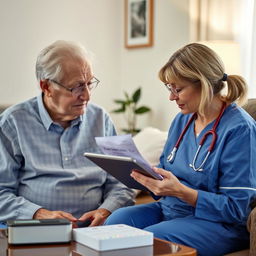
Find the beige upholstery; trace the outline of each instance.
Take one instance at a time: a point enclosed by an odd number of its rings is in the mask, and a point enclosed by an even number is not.
[[[243,107],[256,121],[256,99],[249,99],[247,103],[247,105],[246,103]]]
[[[0,114],[9,106],[6,105],[0,105]]]
[[[168,132],[162,131],[156,128],[150,127],[146,127],[136,135],[133,138],[135,144],[139,151],[142,155],[150,164],[150,165],[155,166],[159,163],[159,159],[164,147],[167,138]]]
[[[232,253],[224,255],[227,256],[249,256],[249,249],[245,249],[247,250],[244,250]]]
[[[250,233],[250,249],[230,254],[227,255],[231,256],[247,256],[247,255],[251,256],[255,256],[256,254],[256,208],[254,208],[251,212],[248,219],[247,224],[247,228]],[[247,103],[243,107],[256,121],[256,99],[249,99]]]
[[[256,208],[254,208],[251,212],[248,219],[247,224],[247,228],[250,233],[250,248],[249,255],[251,256],[255,256],[256,254]]]

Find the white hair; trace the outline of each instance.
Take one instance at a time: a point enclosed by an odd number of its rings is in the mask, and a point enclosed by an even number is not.
[[[63,65],[66,61],[71,59],[75,60],[80,59],[78,60],[83,60],[87,63],[90,68],[91,66],[91,62],[88,54],[85,48],[79,43],[69,41],[59,40],[44,48],[40,53],[37,58],[36,67],[36,76],[38,81],[48,79],[58,80],[58,81],[62,79],[63,75]]]

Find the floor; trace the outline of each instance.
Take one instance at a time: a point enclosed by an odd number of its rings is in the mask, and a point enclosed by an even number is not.
[[[137,195],[135,204],[143,204],[147,203],[154,202],[154,200],[150,195],[148,192],[142,191],[141,192],[140,191],[138,195]]]

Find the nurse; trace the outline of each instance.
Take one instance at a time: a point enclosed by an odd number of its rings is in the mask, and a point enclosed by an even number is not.
[[[175,101],[180,111],[171,124],[167,141],[160,159],[160,164],[153,169],[165,178],[161,181],[152,179],[139,173],[134,170],[131,175],[134,179],[144,185],[155,195],[162,198],[158,202],[122,208],[115,211],[106,221],[106,225],[123,223],[153,232],[155,237],[196,248],[199,255],[221,255],[248,247],[249,243],[249,235],[246,229],[246,221],[251,209],[250,205],[256,196],[256,122],[237,104],[245,102],[247,87],[243,77],[236,75],[226,74],[222,62],[215,52],[202,44],[194,43],[185,46],[174,53],[169,60],[160,70],[159,77],[169,91],[169,100]]]

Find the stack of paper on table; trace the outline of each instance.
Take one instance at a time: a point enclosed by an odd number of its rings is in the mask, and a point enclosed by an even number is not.
[[[127,225],[121,224],[115,224],[117,225],[99,226],[95,227],[79,228],[73,229],[73,239],[77,242],[92,248],[99,251],[113,250],[120,249],[145,246],[153,245],[153,233],[136,228]]]

